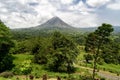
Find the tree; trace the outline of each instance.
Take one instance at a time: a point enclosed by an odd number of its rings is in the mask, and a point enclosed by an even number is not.
[[[104,24],[106,23],[102,24],[102,26],[99,26],[98,29],[88,35],[86,39],[85,51],[88,52],[92,53],[93,55],[93,60],[94,58],[93,63],[93,80],[95,79],[95,72],[97,67],[97,63],[101,52],[103,50],[101,49],[103,45],[110,41],[109,35],[110,37],[111,33],[112,31],[113,33],[113,30],[112,25],[108,24]]]
[[[73,69],[73,64],[78,54],[77,46],[76,46],[74,42],[71,42],[73,41],[69,39],[63,35],[59,32],[54,32],[51,43],[52,43],[51,46],[50,51],[51,51],[49,56],[49,60],[47,64],[48,64],[49,69],[53,71],[64,72],[68,72],[68,73],[72,72],[74,68]]]
[[[10,33],[9,28],[5,27],[7,26],[5,25],[4,24],[1,20],[0,23],[0,72],[4,71],[5,70],[10,69],[12,66],[12,62],[13,58],[12,57],[9,53],[10,48],[14,45],[11,39],[11,37]]]
[[[77,34],[75,35],[71,35],[71,36],[77,44],[82,45],[86,44],[85,43],[85,38],[86,34]]]
[[[100,56],[104,59],[104,61],[107,63],[120,64],[119,57],[120,59],[120,53],[119,52],[120,48],[118,43],[116,43],[113,41],[110,42],[110,43],[103,46],[102,49],[102,53],[104,53]]]
[[[46,64],[48,60],[48,56],[46,56],[50,53],[49,50],[50,52],[49,48],[50,44],[49,41],[50,43],[49,38],[41,38],[39,39],[40,38],[36,39],[35,38],[34,42],[35,40],[34,45],[32,49],[32,53],[34,54],[34,62],[40,64]]]

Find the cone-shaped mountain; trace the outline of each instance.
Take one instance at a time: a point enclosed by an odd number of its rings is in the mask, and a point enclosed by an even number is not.
[[[73,27],[69,25],[62,20],[58,17],[54,17],[52,18],[46,22],[36,27],[48,28],[47,27],[49,28],[52,27],[65,28],[69,28]]]

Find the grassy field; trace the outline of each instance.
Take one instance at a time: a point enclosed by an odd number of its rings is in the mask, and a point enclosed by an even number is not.
[[[35,76],[36,72],[38,76],[42,76],[44,73],[48,73],[52,78],[54,75],[56,76],[61,74],[57,73],[52,73],[43,69],[44,67],[44,66],[36,64],[32,64],[34,65],[32,74],[34,74]],[[99,69],[111,72],[116,73],[120,73],[120,65],[110,64],[103,63],[105,64],[101,65],[98,65],[98,67]],[[13,56],[16,57],[14,61],[14,64],[18,64],[18,63],[22,62],[27,59],[28,61],[28,59],[32,59],[33,57],[33,55],[23,54],[18,54]],[[83,57],[85,53],[84,51],[81,51],[80,55],[77,57],[77,61],[83,61],[84,59],[84,57]],[[87,67],[92,67],[92,64],[87,64]],[[84,64],[85,67],[86,65],[86,64],[82,62],[79,63]],[[66,75],[67,74],[62,74],[62,76]],[[79,70],[78,71],[79,73]]]
[[[48,75],[49,79],[56,79],[57,76],[59,76],[63,79],[61,80],[67,80],[65,79],[69,76],[68,75],[67,73],[63,73],[53,72],[46,70],[44,65],[40,65],[32,63],[31,66],[32,64],[32,72],[28,75],[32,75],[36,77],[36,78],[35,80],[39,79],[40,80],[43,75],[46,74]],[[16,67],[19,63],[20,64],[26,60],[33,60],[31,59],[35,56],[25,53],[27,54],[16,54],[12,56],[14,56],[14,60],[13,62]],[[104,64],[102,65],[98,65],[98,68],[102,70],[109,71],[115,73],[120,73],[120,65],[108,64]],[[76,72],[72,74],[71,73],[71,77],[79,78],[81,76],[91,75],[90,74],[88,71],[89,70],[78,68],[76,66]],[[7,79],[9,78],[4,78],[0,77],[0,80],[16,80],[16,76],[17,77],[21,78],[18,80],[24,80],[25,76],[26,75],[15,75],[14,77]],[[84,59],[83,55],[86,53],[83,51],[82,50],[80,54],[77,58],[78,61],[83,61]],[[84,62],[80,62],[83,66],[90,67],[92,67],[92,64],[87,64],[87,66]]]
[[[65,73],[59,74],[61,73],[56,73],[50,72],[44,69],[45,66],[43,65],[34,64],[33,62],[32,66],[32,70],[31,74],[37,76],[35,77],[40,77],[45,74],[47,74],[51,77],[53,77],[59,75],[63,76],[66,75],[64,76],[68,75]],[[25,54],[17,54],[12,56],[16,57],[15,58],[13,62],[15,65],[19,64],[26,60],[29,60],[33,58],[33,55]]]
[[[98,64],[97,67],[98,65],[98,69],[108,71],[113,73],[120,74],[120,64],[116,65],[117,64],[108,64],[104,63],[101,65]],[[81,65],[79,66],[91,67],[92,68],[93,67],[92,62],[88,64],[85,63],[84,54],[85,54],[84,49],[83,51],[82,49],[80,54],[77,58],[77,64]]]
[[[120,74],[120,65],[110,64],[104,64],[102,65],[98,65],[98,68],[103,70],[108,71],[113,73]]]
[[[23,61],[32,59],[33,57],[33,55],[30,55],[26,53],[27,54],[16,54],[12,56],[15,58],[13,62],[13,64],[17,65],[18,64],[22,63]]]
[[[31,66],[32,64],[32,72],[28,75],[32,75],[36,77],[36,79],[35,80],[39,79],[40,80],[41,80],[41,77],[45,74],[47,74],[49,79],[53,79],[52,80],[55,78],[55,80],[57,76],[59,76],[63,79],[61,80],[67,80],[65,79],[69,76],[67,75],[69,74],[65,73],[53,72],[46,70],[44,65],[40,65],[32,63]],[[33,56],[34,55],[24,54],[15,54],[14,56],[13,54],[14,60],[13,62],[15,66],[19,65],[20,64],[26,60],[32,60]],[[71,78],[72,76],[75,77],[79,77],[80,75],[79,74],[85,75],[89,75],[89,73],[84,69],[80,70],[82,69],[76,68],[76,73],[71,74]],[[27,76],[23,75],[15,75],[14,77],[7,79],[9,78],[4,78],[0,77],[0,80],[16,80],[17,77],[21,78],[18,80],[25,80],[23,79]]]

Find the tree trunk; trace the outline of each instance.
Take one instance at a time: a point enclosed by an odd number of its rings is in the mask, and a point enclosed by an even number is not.
[[[99,44],[97,50],[98,51],[93,53],[95,53],[94,57],[93,68],[93,80],[95,80],[96,71],[97,67],[97,58],[99,57],[99,53],[101,52],[99,52],[101,44]]]
[[[95,80],[96,68],[97,67],[96,62],[96,58],[93,63],[93,80]]]

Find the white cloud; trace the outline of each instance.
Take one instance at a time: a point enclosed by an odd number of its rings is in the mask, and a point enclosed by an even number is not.
[[[94,7],[99,7],[106,4],[107,3],[111,1],[112,0],[88,0],[86,1],[89,6]]]
[[[9,11],[5,8],[2,8],[0,11],[0,12],[4,12],[2,13],[7,12]]]
[[[120,0],[116,0],[115,2],[108,5],[107,4],[107,8],[114,10],[120,10]]]
[[[73,0],[61,0],[62,4],[72,4]]]
[[[62,19],[67,23],[75,27],[86,27],[90,26],[88,27],[92,26],[96,26],[97,25],[97,21],[96,23],[97,19],[96,17],[98,16],[95,14],[87,14],[85,15],[81,13],[73,13],[75,12],[71,13],[67,12],[63,13],[59,12],[57,13],[58,15],[56,16],[58,16]],[[77,24],[76,25],[76,23],[77,23]]]
[[[3,7],[5,5],[1,3],[0,2],[0,7]]]
[[[5,22],[5,24],[9,26],[11,28],[20,28],[27,27],[36,26],[43,23],[44,22],[53,17],[56,16],[60,17],[63,20],[71,25],[75,26],[75,27],[92,26],[96,26],[98,24],[98,20],[97,16],[100,16],[95,13],[96,10],[93,8],[89,8],[88,5],[92,7],[97,7],[110,3],[108,2],[112,0],[86,0],[86,4],[82,2],[82,0],[78,1],[80,2],[75,4],[74,5],[73,0],[0,0],[0,19]],[[108,5],[107,7],[112,9],[113,8],[113,4]],[[114,6],[117,4],[117,7],[119,7],[117,3],[115,3]],[[112,7],[112,8],[110,7],[112,5]]]
[[[90,10],[92,12],[95,10],[91,8],[92,9],[88,8],[82,1],[80,2],[76,5],[71,6],[67,9],[77,12],[75,11],[78,11],[83,14],[89,14]]]
[[[47,19],[51,17],[52,14],[55,10],[55,8],[46,0],[47,1],[43,0],[30,0],[32,1],[28,0],[16,0],[18,1],[8,0],[10,1],[5,1],[2,3],[1,4],[5,3],[4,4],[5,6],[1,8],[0,9],[0,19],[2,19],[9,27],[13,28],[17,28],[21,27],[21,28],[25,27],[29,27],[37,25],[45,21],[46,17]],[[35,3],[36,2],[40,5],[36,6],[30,6],[29,3]],[[7,3],[11,2],[10,3],[10,4]],[[7,11],[8,9],[8,13]]]

